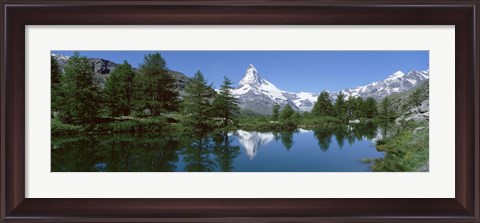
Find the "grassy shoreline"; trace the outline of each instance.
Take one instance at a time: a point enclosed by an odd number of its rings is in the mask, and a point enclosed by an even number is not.
[[[424,122],[420,123],[410,123],[400,127],[396,130],[396,134],[385,139],[377,141],[377,150],[387,152],[384,158],[372,160],[368,160],[365,162],[372,162],[372,170],[376,172],[405,172],[428,171],[429,151],[429,129],[428,122]]]
[[[125,119],[115,118],[102,118],[94,124],[86,124],[82,125],[74,124],[66,124],[55,118],[51,119],[51,133],[55,136],[93,133],[150,133],[167,131],[185,131],[186,127],[181,124],[182,117],[174,116],[168,116],[164,117],[158,117],[138,118],[130,117]],[[271,131],[294,130],[300,128],[333,128],[346,125],[349,123],[333,117],[326,117],[302,119],[294,122],[285,122],[273,121],[268,117],[262,117],[244,118],[240,118],[237,124],[231,125],[223,128],[221,121],[212,126],[212,130],[224,129],[229,130],[235,130],[240,129],[250,131]],[[373,121],[364,119],[362,122],[368,122]]]

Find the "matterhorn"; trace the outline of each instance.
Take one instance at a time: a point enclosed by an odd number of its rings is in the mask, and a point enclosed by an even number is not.
[[[274,105],[279,104],[282,108],[288,104],[294,109],[298,111],[310,111],[316,101],[318,95],[317,94],[301,92],[302,93],[293,93],[281,90],[270,82],[262,78],[256,68],[251,63],[247,69],[243,78],[239,82],[238,88],[232,90],[232,92],[239,100],[240,107],[244,110],[249,110],[256,113],[263,114],[271,114]]]

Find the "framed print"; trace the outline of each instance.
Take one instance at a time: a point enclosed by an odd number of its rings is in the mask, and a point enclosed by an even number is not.
[[[454,126],[454,92],[453,83],[454,56],[454,27],[443,26],[431,27],[363,27],[354,31],[350,26],[236,26],[192,26],[96,27],[91,31],[89,26],[63,27],[33,26],[27,26],[27,58],[26,85],[31,90],[26,94],[27,107],[36,107],[36,112],[27,114],[27,120],[52,120],[50,135],[48,122],[30,125],[26,134],[39,149],[27,146],[26,197],[39,197],[78,198],[96,197],[179,198],[205,197],[216,198],[345,198],[403,198],[408,197],[437,198],[454,197],[453,150],[438,150],[438,141],[429,142],[429,138],[443,138],[442,145],[453,144]],[[48,67],[48,61],[34,60],[44,54],[50,54],[65,78],[71,78],[72,61],[81,60],[94,63],[97,71],[91,76],[97,91],[107,94],[114,89],[111,85],[115,71],[107,78],[106,70],[124,67],[132,76],[132,107],[122,115],[111,115],[117,100],[104,99],[93,106],[97,112],[92,122],[74,121],[80,117],[63,105],[96,100],[76,100],[69,79],[61,80],[61,89],[51,90],[52,99],[68,94],[53,108],[30,102],[49,101],[49,83],[39,84],[49,80],[33,73]],[[170,71],[190,82],[198,77],[200,89],[212,89],[201,95],[206,95],[223,86],[224,76],[239,82],[225,97],[235,98],[240,114],[232,114],[227,122],[217,122],[216,105],[219,99],[193,103],[192,82],[178,84],[181,102],[171,103],[183,108],[164,115],[150,115],[140,94],[145,84],[138,84],[145,77],[142,68],[151,57],[164,59]],[[389,100],[400,105],[399,114],[404,110],[405,116],[386,117],[382,106]],[[136,42],[129,45],[133,50],[116,48],[133,37],[118,36],[112,41],[109,33],[135,33]],[[361,87],[335,92],[330,88],[335,85],[351,86],[360,83],[360,78],[369,81],[384,79]],[[141,189],[126,195],[121,185],[124,178],[133,179]],[[398,152],[384,152],[379,147],[393,147],[382,138],[397,139],[395,148],[405,148]],[[313,102],[320,96],[317,89],[330,89],[323,92],[325,108],[314,108]],[[380,44],[380,40],[398,37],[407,45],[396,44],[395,48],[388,42]],[[246,181],[254,181],[258,185],[255,190],[243,190],[241,185]],[[194,191],[187,188],[200,179],[217,183],[200,185]],[[221,39],[231,39],[245,35],[235,48],[228,42],[221,43]],[[348,186],[362,180],[361,188],[345,195]],[[302,186],[302,190],[291,190],[285,179],[293,180]],[[303,37],[301,42],[288,42],[293,36],[282,34],[286,31]],[[110,60],[116,56],[130,58],[120,66]],[[427,107],[420,112],[409,112],[427,106],[437,111],[427,118]],[[379,59],[386,66],[390,73],[377,72]],[[88,43],[86,49],[75,43],[76,51],[69,51],[71,42]],[[339,74],[339,61],[349,64],[344,74]],[[419,102],[411,103],[410,92],[419,92]],[[194,69],[190,71],[181,65],[186,57]],[[338,112],[342,101],[351,107],[343,113]],[[344,77],[350,74],[352,65],[357,67],[349,82]],[[362,42],[361,48],[354,42],[348,44],[351,36]],[[95,43],[101,43],[101,50],[89,51]],[[277,103],[278,118],[269,114]],[[399,68],[401,63],[407,71],[390,71],[391,67]],[[381,96],[398,89],[399,92],[381,100]],[[200,119],[190,119],[192,110],[196,110]],[[159,52],[138,49],[151,49],[153,45],[141,43],[154,43]],[[94,190],[77,190],[91,185],[96,185]],[[437,75],[429,80],[430,66]],[[352,96],[360,89],[365,98]],[[288,118],[284,117],[289,107],[292,115]],[[399,141],[393,134],[407,138]],[[415,186],[402,183],[416,181]],[[330,72],[320,72],[330,66]],[[95,37],[93,42],[84,36]],[[83,36],[81,40],[75,40],[75,36]],[[336,44],[327,38],[339,40]],[[291,83],[292,73],[296,84]],[[227,67],[222,71],[210,71]],[[435,36],[439,41],[430,41]]]
[[[164,1],[131,2],[123,1],[11,1],[3,2],[1,73],[1,220],[8,222],[30,221],[35,222],[248,222],[256,221],[331,222],[436,222],[478,222],[479,198],[478,175],[478,138],[479,64],[477,1],[426,1],[412,2],[400,1],[252,1],[192,1],[186,2]]]

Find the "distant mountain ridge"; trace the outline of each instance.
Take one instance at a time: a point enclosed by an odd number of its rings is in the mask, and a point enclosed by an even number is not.
[[[102,88],[104,87],[107,80],[110,75],[115,69],[119,64],[106,59],[98,58],[87,58],[92,64],[94,68],[94,77],[97,84]],[[178,90],[181,97],[185,96],[185,92],[184,90],[186,85],[190,79],[189,77],[182,73],[177,71],[169,70],[170,74],[176,79],[176,86]],[[51,54],[57,61],[63,73],[65,64],[66,64],[70,57],[68,56],[56,54]]]
[[[239,98],[241,108],[263,114],[271,114],[272,107],[277,103],[282,107],[289,105],[297,111],[311,111],[314,104],[317,100],[319,93],[313,93],[305,92],[295,93],[281,90],[272,83],[261,77],[257,69],[251,63],[246,71],[244,76],[240,81],[238,87],[232,90],[233,95]],[[365,98],[372,97],[378,100],[392,94],[405,92],[429,79],[429,70],[425,71],[411,71],[406,74],[400,71],[394,73],[383,80],[373,82],[367,85],[347,89],[336,92],[329,92],[334,101],[336,97],[341,91],[347,97],[352,96]]]
[[[105,59],[99,58],[88,58],[88,59],[92,64],[94,68],[95,77],[94,75],[94,77],[97,84],[102,87],[104,86],[108,77],[110,73],[114,71],[115,69],[119,64],[113,62]],[[64,71],[64,67],[70,58],[69,56],[62,55],[56,54],[52,54],[52,55],[57,61],[62,71],[63,74]]]
[[[364,98],[368,97],[372,97],[376,99],[382,99],[387,96],[392,94],[405,92],[422,83],[429,79],[429,70],[421,71],[414,70],[404,74],[402,71],[398,71],[389,76],[385,79],[380,81],[376,81],[364,86],[354,87],[356,88],[351,88],[340,91],[348,96],[360,97]]]

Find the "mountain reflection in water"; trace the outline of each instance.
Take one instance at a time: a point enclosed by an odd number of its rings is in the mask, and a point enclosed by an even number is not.
[[[246,154],[250,160],[254,158],[257,153],[258,149],[262,146],[271,142],[275,139],[275,137],[272,133],[250,132],[240,130],[237,131],[238,139],[239,143],[243,146],[246,152]]]

